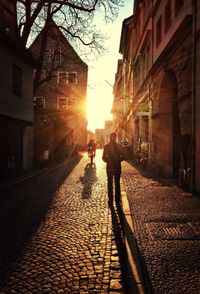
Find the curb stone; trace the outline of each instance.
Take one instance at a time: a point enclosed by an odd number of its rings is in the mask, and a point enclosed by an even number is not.
[[[126,294],[145,294],[144,288],[144,284],[139,258],[139,254],[137,248],[137,243],[134,236],[134,230],[131,215],[129,204],[127,196],[125,189],[123,178],[121,178],[121,186],[122,204],[122,208],[124,216],[124,232],[125,246],[127,255],[128,273],[128,281],[130,286],[130,290],[131,292]]]

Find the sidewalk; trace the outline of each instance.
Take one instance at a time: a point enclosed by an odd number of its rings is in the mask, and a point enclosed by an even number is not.
[[[200,199],[197,197],[177,187],[172,179],[153,179],[148,175],[142,174],[134,166],[127,162],[123,162],[123,174],[122,179],[130,208],[130,214],[133,225],[132,230],[135,241],[143,276],[143,284],[146,293],[171,294],[195,294],[200,293],[199,288],[200,278],[199,274],[200,254]]]

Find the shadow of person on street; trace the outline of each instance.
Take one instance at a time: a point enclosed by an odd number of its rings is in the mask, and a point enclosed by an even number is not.
[[[120,266],[121,268],[121,274],[122,284],[124,291],[124,293],[128,293],[128,290],[129,286],[126,268],[127,260],[127,254],[125,248],[123,233],[123,230],[121,224],[120,219],[117,212],[114,207],[113,204],[110,204],[109,207],[111,212],[112,222],[112,227],[114,235],[116,247],[116,249],[118,253]]]
[[[115,217],[116,219],[118,215],[118,220],[119,222],[118,227],[121,227],[123,239],[123,244],[121,240],[122,249],[124,252],[122,256],[126,265],[125,268],[125,280],[127,287],[125,288],[126,294],[138,293],[144,293],[153,294],[152,286],[150,280],[147,270],[146,265],[141,252],[138,247],[136,239],[132,230],[127,220],[123,210],[120,204],[117,208],[117,212]],[[133,261],[135,269],[133,273],[133,266],[130,265]],[[125,246],[125,239],[127,244]],[[127,252],[127,246],[129,253]],[[127,255],[131,256],[131,261],[129,256]]]
[[[82,197],[85,198],[89,198],[91,196],[92,192],[92,187],[97,180],[98,179],[96,175],[96,167],[95,163],[88,163],[85,168],[84,171],[84,176],[80,177],[80,180],[83,186]]]

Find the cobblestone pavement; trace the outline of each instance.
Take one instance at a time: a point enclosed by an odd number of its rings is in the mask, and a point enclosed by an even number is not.
[[[134,233],[138,245],[138,249],[140,253],[142,266],[147,288],[146,293],[167,294],[196,294],[200,293],[200,199],[197,197],[180,189],[176,186],[165,180],[160,181],[145,177],[131,165],[125,162],[123,164],[123,179],[129,203],[133,221]]]
[[[91,293],[125,293],[122,281],[125,264],[123,262],[123,241],[118,213],[116,209],[111,212],[107,203],[106,182],[105,165],[101,159],[101,153],[99,152],[92,167],[88,164],[89,159],[84,157],[80,160],[73,161],[23,183],[2,191],[0,201],[0,233],[1,237],[0,246],[0,293],[78,293],[82,294]]]

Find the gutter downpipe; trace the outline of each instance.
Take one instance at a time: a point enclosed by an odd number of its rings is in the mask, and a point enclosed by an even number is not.
[[[196,188],[196,180],[195,182],[196,174],[195,175],[196,168],[195,164],[196,150],[196,104],[196,33],[197,25],[196,4],[196,0],[193,0],[192,2],[193,26],[192,30],[193,30],[192,34],[193,44],[192,52],[193,56],[193,69],[192,73],[193,77],[192,85],[193,89],[192,94],[192,162],[191,187],[191,191],[192,193],[195,192]]]

